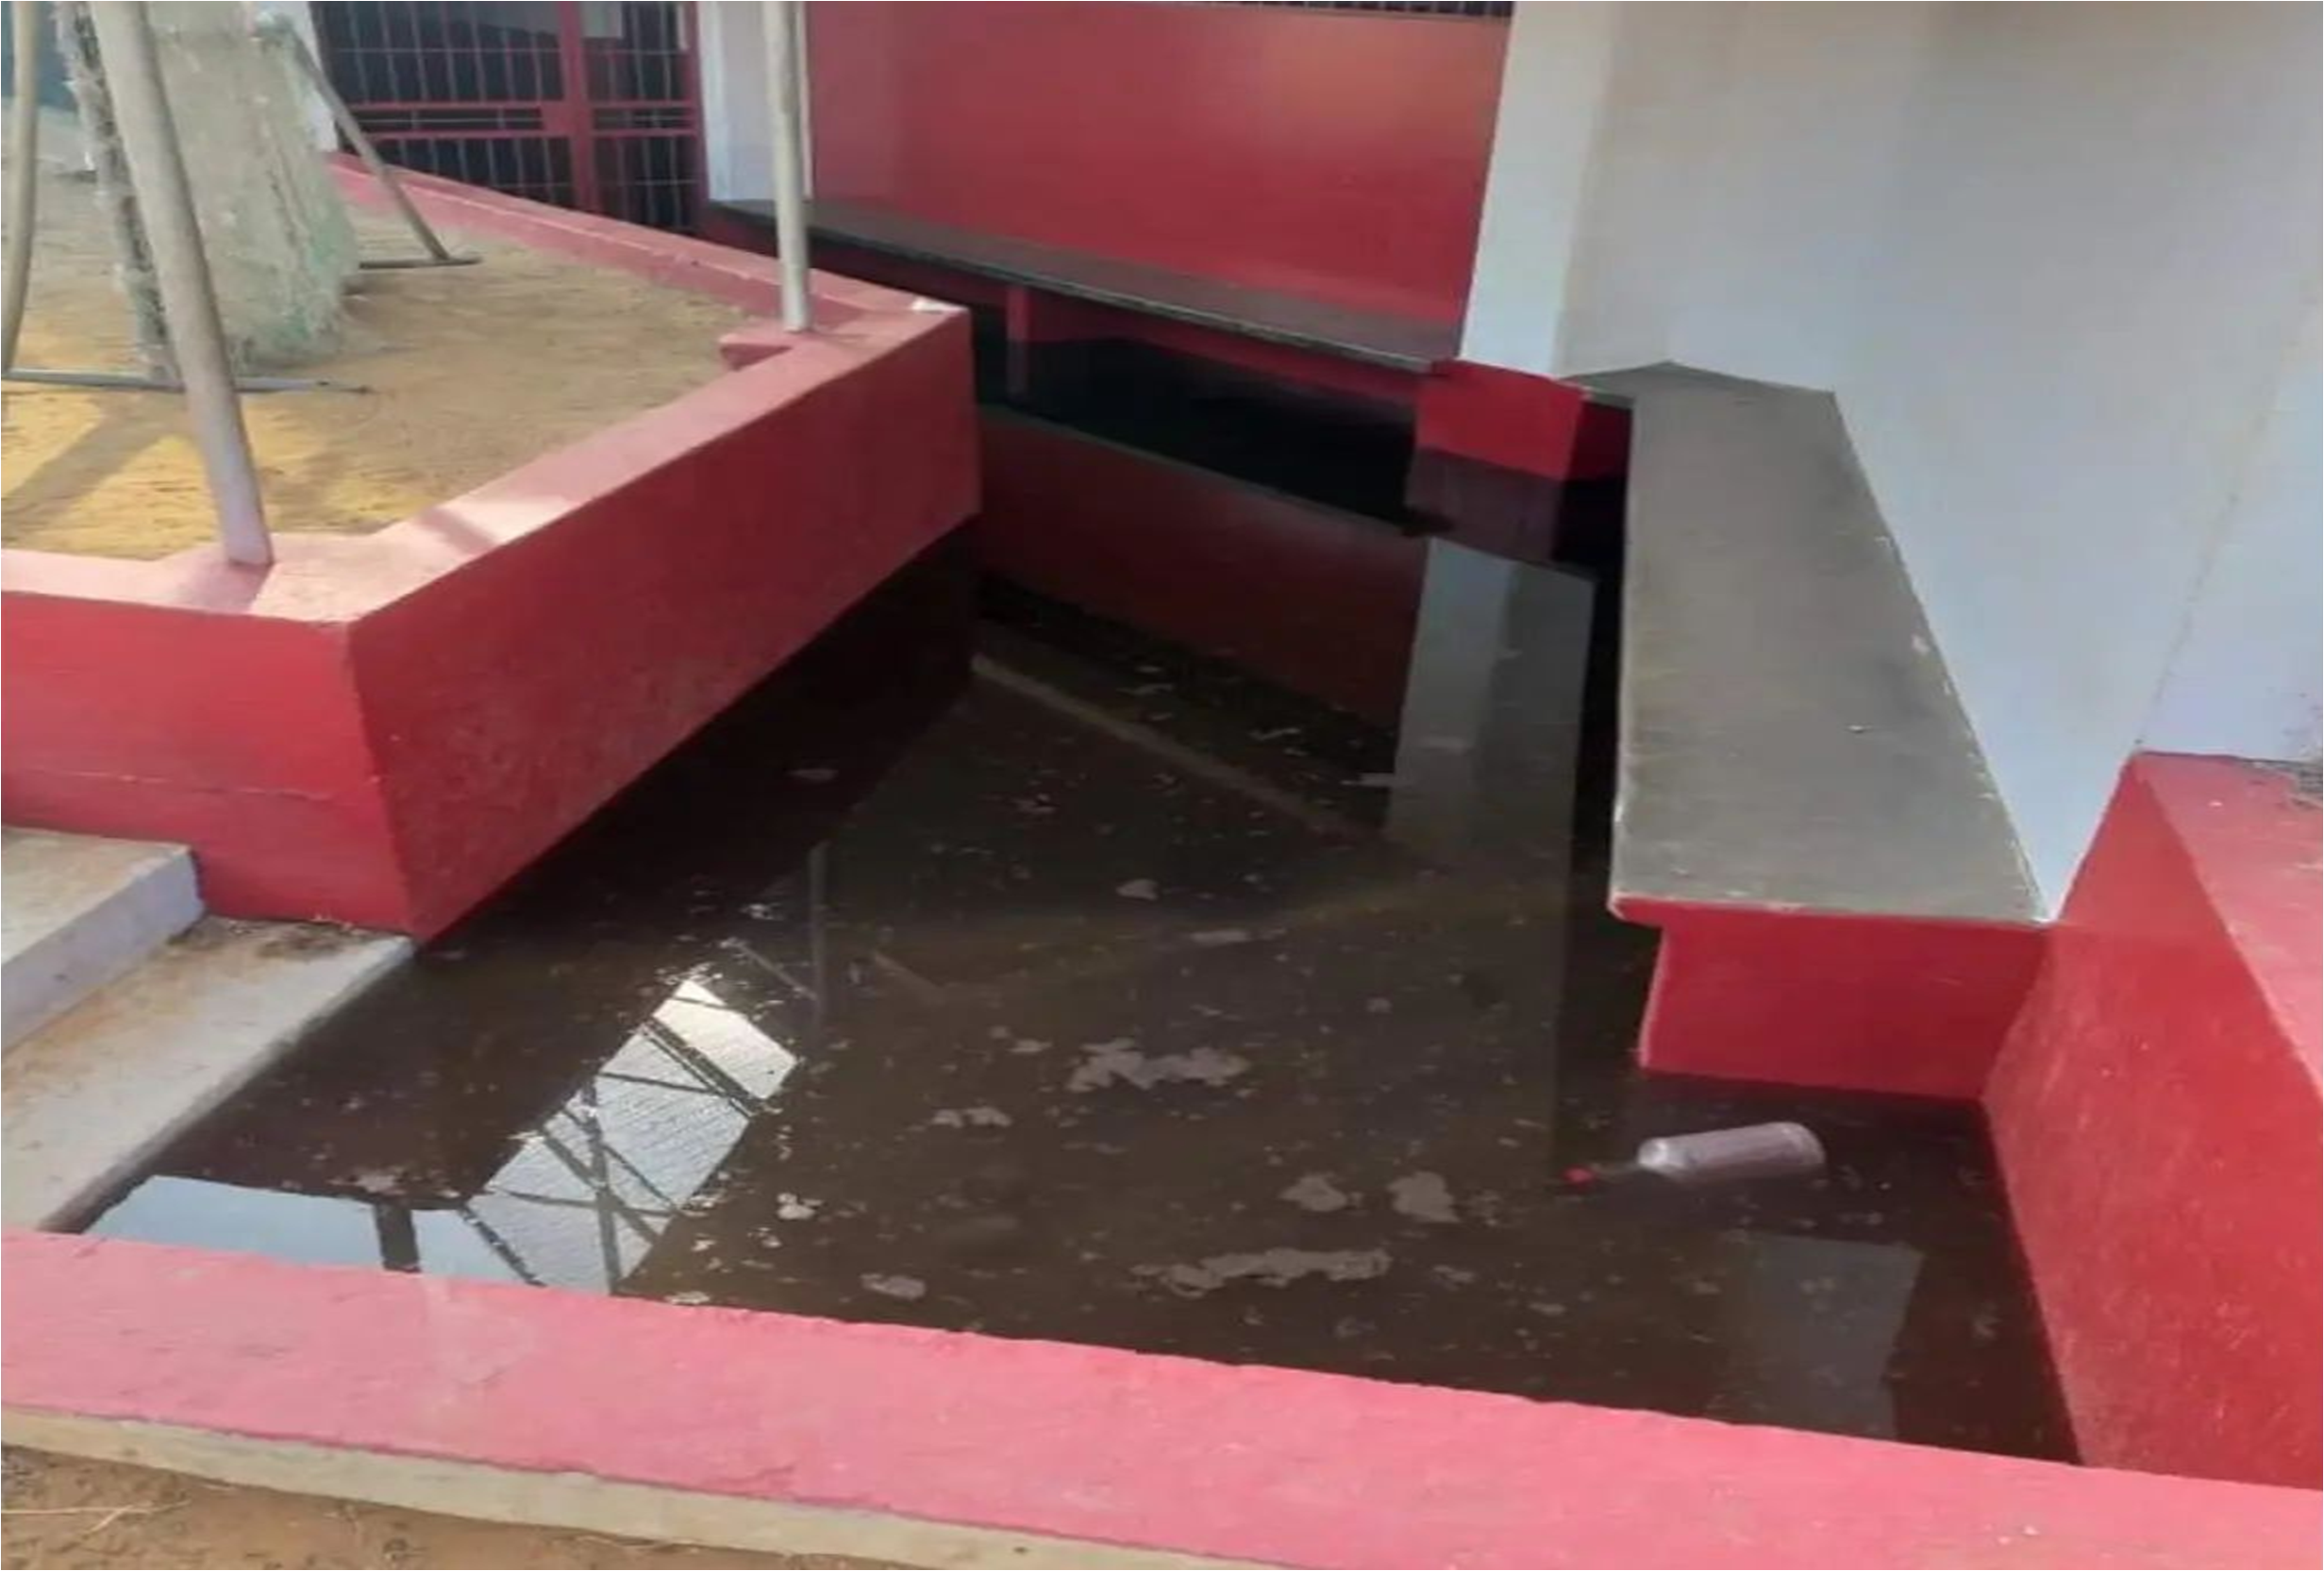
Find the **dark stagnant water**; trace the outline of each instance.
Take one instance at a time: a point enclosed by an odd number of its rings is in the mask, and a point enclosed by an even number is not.
[[[1097,1344],[2039,1456],[2068,1446],[1986,1143],[1973,1109],[1641,1076],[1627,1064],[1653,942],[1604,914],[1603,760],[1587,744],[1578,825],[1489,826],[1490,856],[1420,858],[1380,831],[1396,794],[1394,738],[1219,668],[1054,610],[977,618],[960,561],[943,551],[892,583],[464,926],[323,1029],[237,1101],[178,1142],[89,1224],[94,1233],[590,1291]],[[1553,1181],[1564,1167],[1622,1157],[1644,1136],[1780,1117],[1809,1123],[1831,1151],[1829,1175],[1693,1195],[1574,1195]]]

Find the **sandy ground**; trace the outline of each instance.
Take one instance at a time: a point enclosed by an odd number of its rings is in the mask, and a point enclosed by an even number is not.
[[[5,1456],[6,1513],[0,1519],[0,1566],[14,1568],[147,1567],[735,1568],[873,1565],[877,1563],[750,1554],[510,1526],[214,1483],[136,1467],[13,1450]]]
[[[362,385],[370,391],[252,394],[243,402],[276,529],[368,532],[458,493],[610,423],[660,404],[719,374],[714,341],[743,317],[723,304],[489,239],[449,233],[453,247],[484,256],[481,266],[360,274],[342,352],[295,373]],[[9,386],[0,407],[0,540],[11,545],[111,557],[156,558],[211,539],[211,514],[181,399],[171,393]],[[106,229],[88,183],[45,168],[32,285],[18,364],[137,371],[126,307],[113,281]],[[357,210],[364,256],[412,255],[414,242],[395,220]]]

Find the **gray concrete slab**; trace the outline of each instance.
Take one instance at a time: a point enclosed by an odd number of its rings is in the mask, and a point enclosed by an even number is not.
[[[212,1110],[293,1045],[314,1025],[405,959],[412,948],[408,938],[284,924],[238,923],[209,917],[133,971],[8,1049],[0,1072],[0,1219],[12,1226],[56,1226],[103,1195],[175,1135]]]
[[[202,915],[192,854],[182,846],[9,828],[0,833],[0,1042],[11,1045],[127,972]]]
[[[1616,897],[1781,906],[1844,912],[2024,922],[2040,914],[2013,830],[1831,396],[1669,368],[1592,378],[1596,387],[1633,406],[1615,878]]]
[[[1050,291],[1056,293],[1399,370],[1423,372],[1458,352],[1458,326],[1345,307],[1275,291],[1235,285],[1140,263],[930,222],[871,203],[823,197],[811,205],[812,233],[819,238]],[[721,204],[738,216],[771,224],[771,203],[744,200]]]

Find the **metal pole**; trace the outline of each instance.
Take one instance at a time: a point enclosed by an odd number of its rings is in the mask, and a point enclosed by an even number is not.
[[[61,368],[11,367],[0,373],[0,381],[38,385],[178,393],[185,392],[183,383],[169,376]],[[234,386],[242,393],[318,392],[368,393],[366,386],[314,378],[245,376],[238,378]]]
[[[164,86],[145,0],[110,0],[89,7],[154,262],[168,333],[213,500],[222,544],[230,560],[255,567],[272,563],[273,550],[226,337]]]
[[[767,0],[762,8],[771,110],[771,150],[777,253],[780,266],[780,324],[789,331],[811,330],[812,314],[805,186],[805,146],[800,111],[800,85],[805,49],[800,0]]]
[[[385,160],[355,114],[332,84],[302,37],[287,18],[274,17],[260,23],[261,34],[286,51],[298,71],[326,104],[336,125],[376,181],[384,189],[397,211],[427,254],[426,259],[394,259],[362,262],[368,268],[461,265],[475,263],[478,258],[456,255],[447,248],[409,196],[393,167]]]
[[[38,195],[39,66],[40,8],[33,0],[16,0],[11,11],[12,98],[8,122],[7,231],[5,236],[4,301],[0,301],[0,368],[13,366],[28,292]]]

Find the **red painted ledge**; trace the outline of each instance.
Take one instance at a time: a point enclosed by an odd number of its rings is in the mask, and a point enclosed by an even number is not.
[[[2318,1066],[2319,894],[2317,811],[2278,768],[2229,760],[2145,755],[2129,766],[2050,940],[2047,963],[1994,1074],[1985,1098],[2015,1214],[2083,1456],[2110,1464],[2311,1487],[2324,1475],[2319,1235],[2324,1233]]]
[[[234,1435],[613,1480],[1262,1563],[1308,1566],[1905,1566],[2246,1567],[2316,1565],[2320,1552],[2316,1496],[1303,1373],[1115,1351],[333,1268],[119,1242],[11,1231],[5,1240],[6,1388],[10,1412],[142,1421]]]
[[[271,570],[239,569],[207,546],[150,563],[5,551],[5,810],[10,823],[192,844],[210,907],[228,915],[330,920],[427,936],[443,930],[906,561],[963,521],[975,506],[977,469],[966,318],[894,292],[818,276],[816,334],[760,336],[747,368],[707,372],[705,386],[366,537],[281,534]],[[749,305],[772,298],[763,262],[688,240],[416,177],[414,196],[440,222],[495,231]]]
[[[2031,926],[1617,897],[1612,907],[1621,918],[1661,929],[1661,945],[1638,1048],[1642,1064],[1665,1072],[1961,1100],[1978,1099],[2041,962],[2046,929]]]

